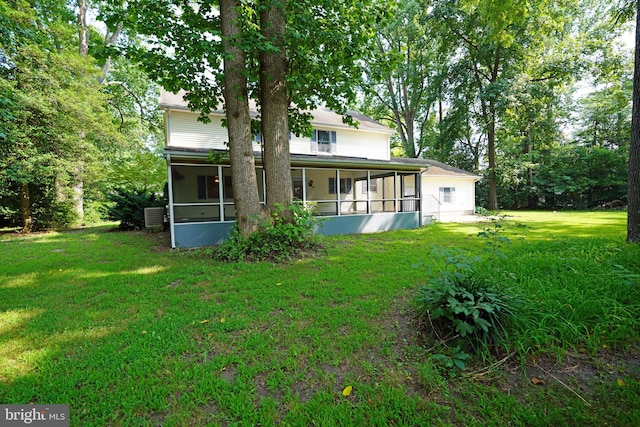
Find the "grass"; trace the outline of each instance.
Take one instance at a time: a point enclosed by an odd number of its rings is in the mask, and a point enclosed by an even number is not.
[[[467,372],[443,369],[430,360],[429,347],[412,322],[414,291],[426,281],[426,270],[411,266],[424,259],[432,246],[462,248],[472,254],[482,254],[488,243],[476,234],[493,224],[437,224],[418,230],[328,238],[326,254],[287,264],[227,264],[211,261],[207,251],[167,251],[164,234],[111,232],[108,227],[26,236],[0,235],[0,403],[69,403],[72,426],[327,425],[640,425],[640,378],[638,353],[640,317],[640,247],[626,244],[624,212],[510,213],[499,233],[512,241],[499,247],[506,257],[490,262],[495,280],[520,294],[525,302],[511,332],[513,357],[488,372],[480,369],[495,361],[477,358],[467,363]],[[532,377],[543,379],[545,385],[532,385]],[[349,396],[341,394],[347,385],[354,388]]]

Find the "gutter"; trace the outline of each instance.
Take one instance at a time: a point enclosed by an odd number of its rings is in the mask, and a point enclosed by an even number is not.
[[[428,165],[420,165],[389,161],[377,160],[372,160],[361,158],[346,158],[323,156],[322,157],[298,155],[290,155],[290,162],[292,167],[316,167],[320,166],[347,169],[359,168],[368,169],[408,171],[416,172],[422,172],[426,170]],[[174,163],[179,159],[188,159],[205,161],[210,151],[200,151],[178,150],[169,149],[165,148],[164,156],[168,158],[172,156]],[[214,152],[223,154],[220,164],[230,164],[227,151],[214,150]],[[262,158],[259,152],[254,152],[254,157],[256,165],[262,165]]]

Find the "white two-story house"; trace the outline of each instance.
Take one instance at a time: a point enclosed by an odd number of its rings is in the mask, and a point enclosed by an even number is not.
[[[356,112],[349,113],[358,124],[357,128],[344,124],[341,116],[325,109],[313,111],[313,134],[309,137],[290,135],[290,145],[293,195],[297,199],[315,204],[319,214],[325,217],[317,231],[324,234],[364,233],[420,227],[434,216],[440,220],[443,212],[473,213],[475,175],[428,160],[390,158],[390,140],[393,130]],[[222,126],[224,111],[210,113],[211,123],[205,124],[198,121],[198,113],[191,112],[180,94],[163,92],[159,101],[164,113],[169,189],[169,215],[172,247],[198,247],[219,244],[227,237],[235,222],[232,179],[228,156],[214,164],[208,161],[210,151],[226,153],[228,137],[226,128]],[[264,202],[265,189],[260,144],[257,135],[254,148],[260,198]],[[422,190],[423,186],[430,192],[425,195]],[[438,175],[444,169],[445,175]]]

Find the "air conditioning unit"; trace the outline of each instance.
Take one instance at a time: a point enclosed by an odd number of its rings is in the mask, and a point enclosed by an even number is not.
[[[164,224],[164,207],[147,207],[149,208],[144,208],[144,212],[145,228],[154,228],[158,227],[162,228]]]

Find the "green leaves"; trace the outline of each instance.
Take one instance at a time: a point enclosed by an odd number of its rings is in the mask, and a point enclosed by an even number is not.
[[[483,275],[478,271],[474,261],[457,252],[442,249],[431,251],[440,257],[433,262],[445,261],[445,268],[430,276],[427,283],[416,292],[417,311],[423,318],[427,318],[436,329],[436,335],[442,339],[456,333],[464,341],[477,350],[489,344],[501,344],[506,338],[506,326],[513,313],[514,296],[507,290],[501,289],[498,284],[491,283],[491,277]]]

